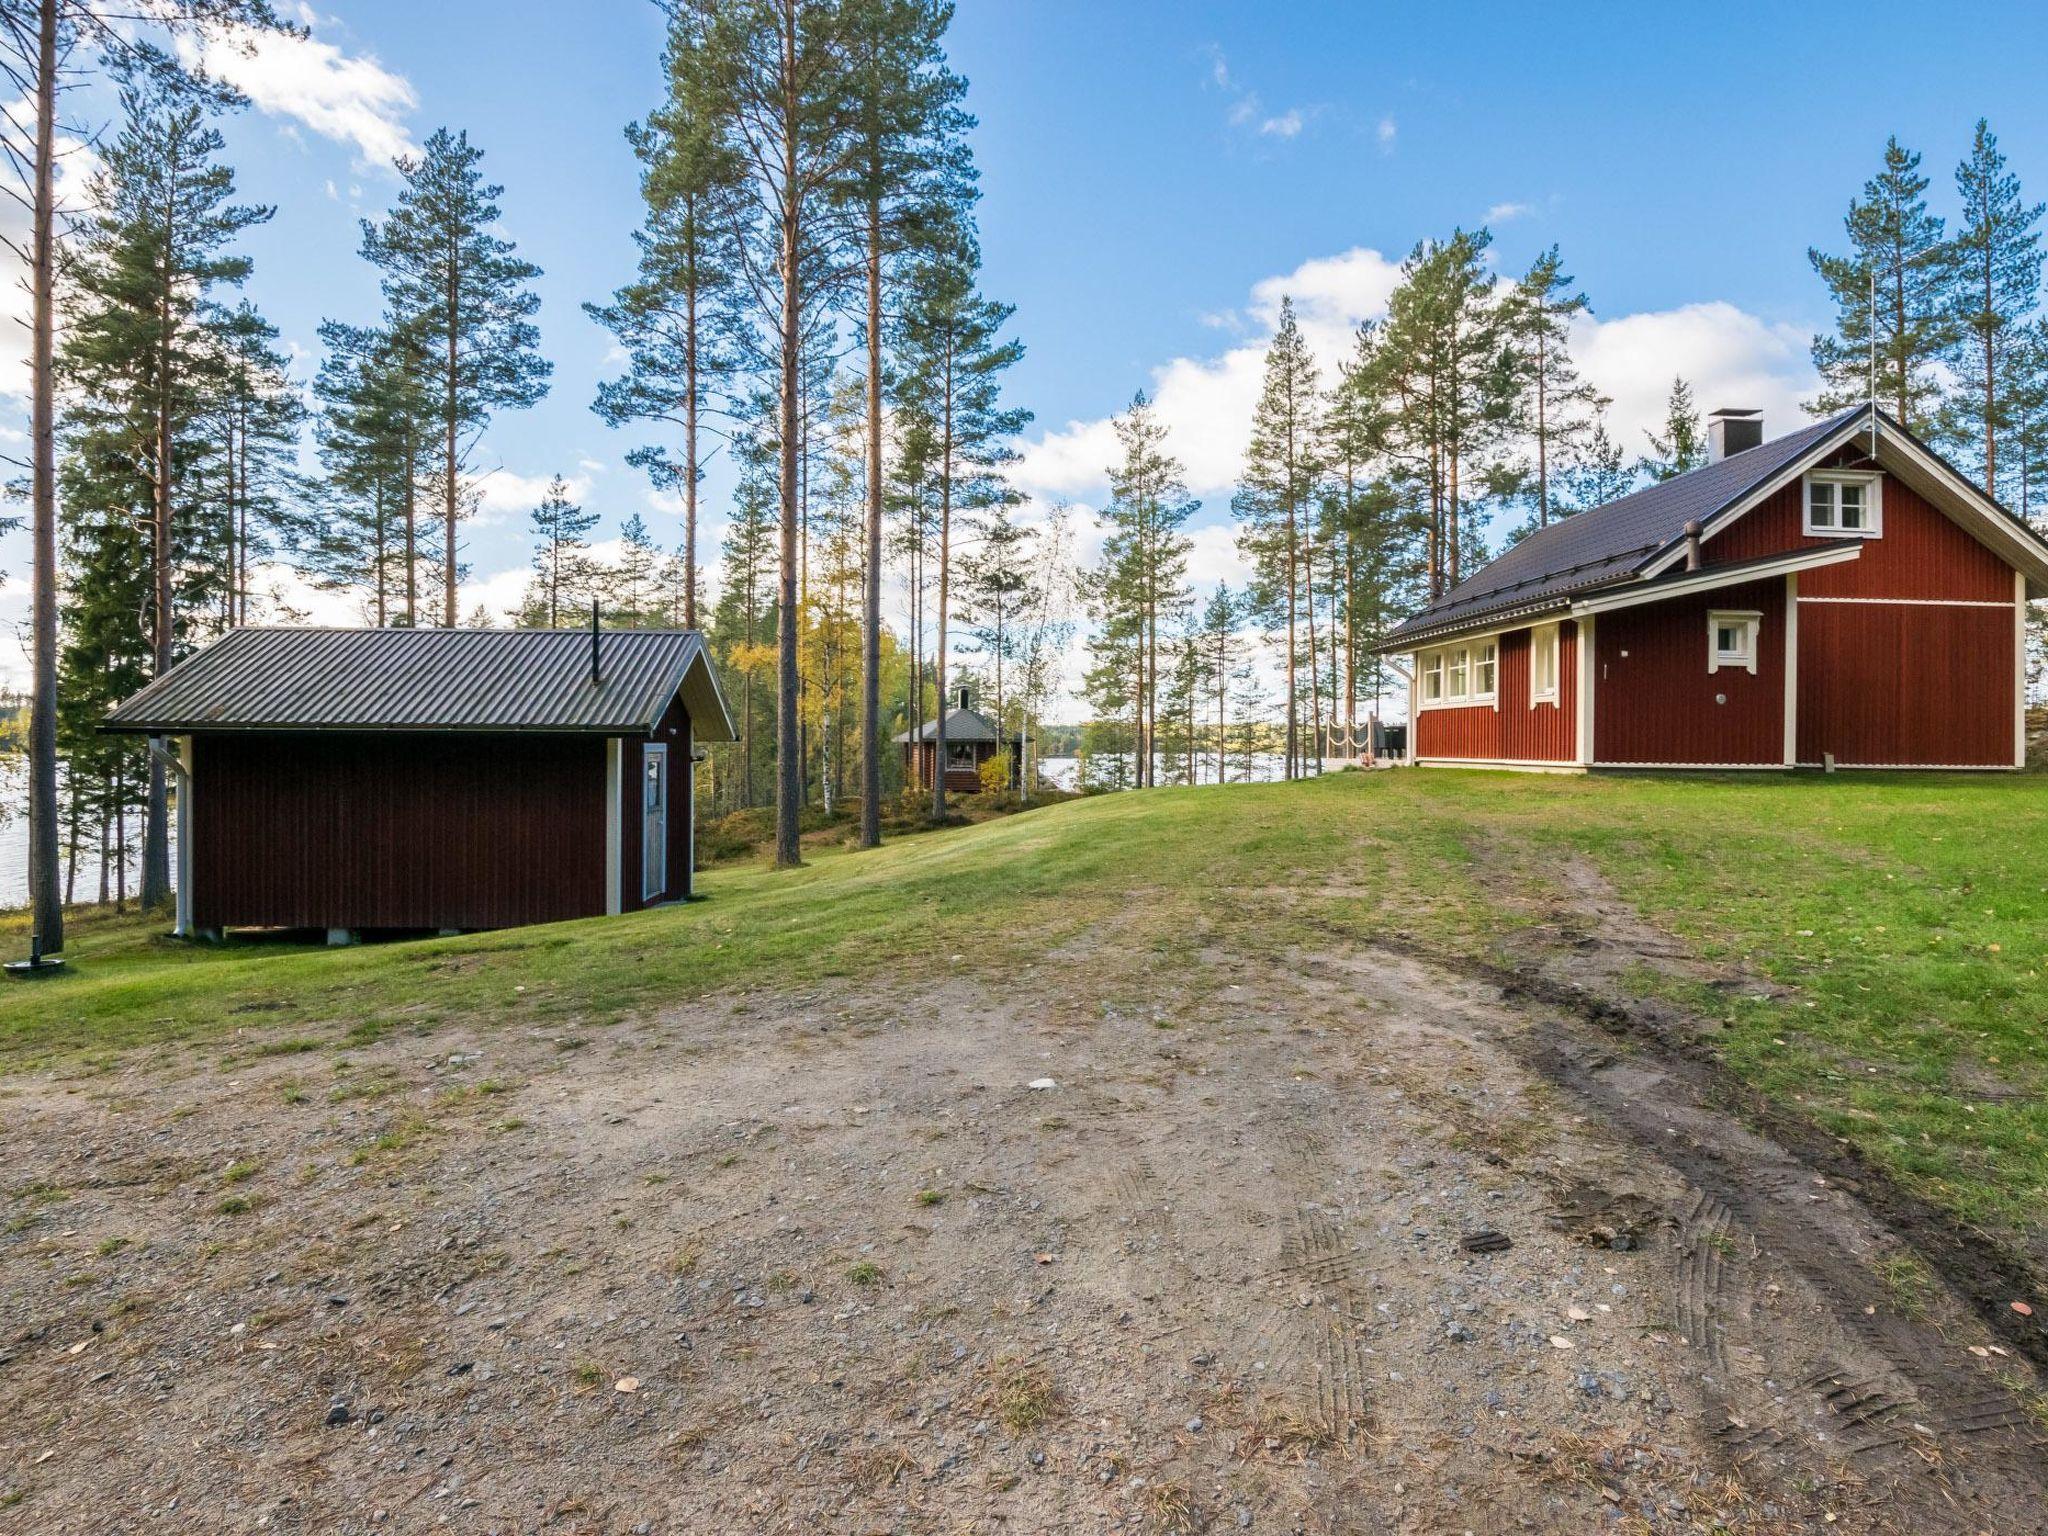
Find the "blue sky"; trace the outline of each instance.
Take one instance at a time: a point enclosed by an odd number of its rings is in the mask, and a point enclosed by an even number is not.
[[[987,289],[1012,304],[1029,356],[1013,375],[1012,398],[1037,413],[1019,475],[1031,493],[1091,505],[1100,495],[1109,417],[1141,386],[1156,393],[1197,492],[1208,499],[1194,567],[1202,581],[1234,576],[1226,507],[1262,345],[1281,292],[1293,292],[1326,359],[1383,300],[1397,260],[1420,236],[1490,221],[1504,272],[1557,241],[1598,313],[1579,341],[1587,370],[1615,400],[1616,434],[1635,447],[1675,370],[1695,379],[1703,404],[1760,405],[1787,427],[1806,384],[1805,339],[1827,315],[1804,250],[1839,241],[1841,212],[1892,131],[1925,153],[1940,208],[1973,120],[1986,114],[2027,185],[2048,192],[2048,124],[2038,100],[2048,7],[1953,5],[1930,27],[1923,8],[1894,5],[1576,6],[1566,21],[1531,6],[962,0],[951,47],[977,115]],[[481,594],[511,600],[525,554],[523,509],[550,473],[570,474],[610,535],[636,509],[672,540],[679,523],[622,460],[635,438],[607,430],[587,409],[610,343],[579,311],[627,276],[638,196],[620,128],[655,99],[660,25],[645,0],[330,0],[313,14],[313,42],[241,65],[256,104],[225,126],[245,195],[277,203],[277,218],[248,241],[257,269],[249,293],[313,366],[320,318],[372,319],[378,305],[371,272],[355,257],[357,218],[382,213],[395,187],[384,158],[442,124],[467,128],[503,184],[506,229],[543,269],[542,340],[557,369],[550,399],[502,420],[485,445],[486,514],[465,536]],[[25,603],[25,540],[0,540],[0,623],[17,626]],[[712,481],[705,553],[715,554],[723,480]],[[0,676],[21,676],[18,647],[3,641]],[[0,388],[19,389],[18,363],[0,356]]]

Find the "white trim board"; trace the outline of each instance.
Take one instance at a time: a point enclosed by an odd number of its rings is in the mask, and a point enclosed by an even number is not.
[[[1926,606],[2007,610],[2015,606],[2011,602],[2000,600],[1965,600],[1879,597],[1829,597],[1810,596],[1798,598],[1799,602],[1807,604],[1897,606]],[[2015,572],[2020,580],[2024,581],[2024,573]]]
[[[1429,768],[1456,768],[1545,773],[1582,774],[1586,771],[1584,765],[1565,761],[1490,759],[1465,759],[1438,757],[1415,758],[1415,766]]]
[[[1859,540],[1840,545],[1800,550],[1749,565],[1705,568],[1679,579],[1650,583],[1646,580],[1611,593],[1599,594],[1575,603],[1571,613],[1576,618],[1627,607],[1639,606],[1769,579],[1798,571],[1848,563],[1861,557],[1864,545]]]
[[[1798,721],[1797,717],[1799,650],[1798,623],[1798,572],[1791,572],[1785,578],[1785,652],[1783,672],[1783,737],[1782,750],[1784,766],[1790,767],[1795,764],[1796,756]]]
[[[1834,766],[1837,771],[1916,772],[2015,772],[2017,765],[2004,763],[1992,764],[1886,763],[1854,763],[1837,761]],[[1826,770],[1825,762],[1801,762],[1796,765],[1799,769]]]
[[[1763,771],[1784,772],[1789,765],[1779,762],[1731,763],[1681,762],[1597,762],[1591,765],[1595,769],[1630,771],[1641,770],[1732,771]]]

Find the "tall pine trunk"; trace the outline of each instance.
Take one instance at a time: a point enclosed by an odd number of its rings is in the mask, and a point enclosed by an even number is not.
[[[937,695],[932,774],[932,820],[941,822],[945,815],[947,763],[947,662],[950,559],[950,527],[953,475],[953,340],[948,336],[944,367],[942,449],[940,483],[940,534],[935,646],[933,667]]]
[[[698,585],[697,554],[699,455],[699,387],[698,278],[695,266],[695,244],[693,240],[690,271],[685,294],[685,432],[684,455],[685,506],[684,571],[685,584],[683,618],[684,628],[694,630],[697,626],[696,602]]]
[[[162,677],[172,665],[174,644],[172,560],[172,483],[173,459],[171,421],[172,358],[170,269],[175,253],[175,192],[166,195],[164,269],[157,298],[158,340],[156,416],[153,449],[154,486],[152,532],[153,677]],[[149,754],[140,901],[145,910],[153,908],[169,896],[168,787],[164,761],[153,751]]]
[[[458,620],[458,562],[457,529],[458,505],[459,328],[460,320],[459,244],[451,234],[449,270],[444,293],[449,322],[445,345],[446,394],[444,399],[443,486],[445,556],[443,618],[444,627],[454,628]]]
[[[880,844],[881,745],[879,736],[882,525],[883,521],[882,402],[881,214],[879,199],[871,196],[868,206],[867,274],[866,482],[865,563],[863,578],[860,795],[862,804],[857,846],[870,849]]]
[[[55,479],[53,338],[54,284],[54,159],[58,0],[40,0],[38,19],[32,232],[32,413],[33,673],[30,736],[30,892],[34,930],[47,952],[60,951],[65,943],[58,877],[56,504]]]
[[[801,317],[800,220],[802,205],[798,181],[799,132],[797,90],[796,11],[794,4],[783,6],[780,40],[784,94],[781,102],[782,196],[780,240],[779,389],[780,460],[779,597],[777,722],[776,867],[800,865],[800,814],[804,787],[798,719],[798,618],[797,559]]]

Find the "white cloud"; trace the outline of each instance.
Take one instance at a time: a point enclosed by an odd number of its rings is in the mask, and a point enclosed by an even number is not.
[[[1293,298],[1302,331],[1328,376],[1349,352],[1357,325],[1382,313],[1399,277],[1399,263],[1369,249],[1357,248],[1334,256],[1311,259],[1287,274],[1262,280],[1252,288],[1244,314],[1257,331],[1250,339],[1212,358],[1177,357],[1153,369],[1146,389],[1169,431],[1171,448],[1186,465],[1190,489],[1207,499],[1227,498],[1239,475],[1252,412],[1259,391],[1265,350],[1285,296]],[[1053,496],[1098,493],[1118,450],[1110,420],[1072,421],[1025,446],[1014,479],[1034,494]],[[1243,328],[1236,311],[1230,311],[1233,330]]]
[[[1661,427],[1674,376],[1690,383],[1695,403],[1703,412],[1724,406],[1762,409],[1767,437],[1791,430],[1807,419],[1798,402],[1815,388],[1806,331],[1790,324],[1768,322],[1722,300],[1605,319],[1584,316],[1573,326],[1572,347],[1582,374],[1613,400],[1608,427],[1616,442],[1632,457],[1647,451],[1644,431]]]
[[[1231,127],[1249,129],[1262,137],[1292,140],[1300,135],[1318,109],[1295,106],[1275,113],[1266,113],[1259,92],[1239,85],[1221,49],[1212,43],[1206,50],[1209,61],[1208,85],[1229,97],[1225,120]]]
[[[196,63],[240,90],[265,114],[294,120],[324,137],[354,145],[363,163],[388,167],[398,158],[418,151],[403,121],[418,105],[417,93],[408,78],[387,69],[371,54],[351,55],[314,34],[301,37],[252,32],[236,27],[214,27],[197,36],[182,36],[177,46],[186,63]],[[314,13],[302,6],[301,15],[311,25]]]
[[[1535,211],[1532,204],[1512,200],[1493,204],[1486,212],[1484,222],[1490,226],[1509,222],[1529,216]]]
[[[509,514],[523,514],[535,508],[545,496],[553,479],[553,475],[526,476],[500,467],[477,477],[474,482],[478,510],[481,520],[488,522]],[[592,482],[589,473],[565,476],[568,497],[573,502],[580,502],[590,491]]]
[[[1393,115],[1383,115],[1376,126],[1376,138],[1383,148],[1390,151],[1397,136],[1397,125]]]
[[[1170,448],[1184,463],[1190,489],[1214,506],[1227,500],[1239,477],[1268,344],[1284,298],[1292,298],[1300,327],[1327,383],[1351,351],[1358,324],[1382,315],[1399,280],[1399,262],[1377,251],[1362,247],[1304,262],[1292,271],[1254,283],[1243,309],[1228,311],[1237,340],[1213,356],[1178,356],[1152,369],[1144,385],[1168,431]],[[1805,331],[1791,324],[1767,322],[1722,300],[1612,318],[1582,317],[1573,329],[1573,348],[1583,374],[1613,400],[1608,429],[1631,458],[1647,450],[1643,431],[1660,426],[1673,376],[1686,377],[1702,411],[1726,405],[1761,408],[1771,433],[1791,429],[1804,419],[1797,402],[1813,388]],[[1111,421],[1072,420],[1023,445],[1014,480],[1033,495],[1100,497],[1118,450]]]

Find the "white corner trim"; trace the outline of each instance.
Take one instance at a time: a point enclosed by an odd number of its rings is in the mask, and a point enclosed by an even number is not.
[[[1786,768],[1796,765],[1799,648],[1798,629],[1798,573],[1787,573],[1785,600],[1786,617],[1785,626],[1783,760]]]
[[[2013,767],[2024,768],[2026,760],[2026,684],[2027,596],[2025,572],[2016,569],[2014,573],[2015,583],[2015,653],[2014,662],[2015,684],[2015,734]]]
[[[1577,761],[1582,766],[1592,764],[1594,750],[1595,662],[1595,618],[1588,615],[1577,620],[1576,647],[1578,679],[1575,705],[1576,715]]]
[[[605,873],[606,884],[605,915],[617,915],[621,912],[622,858],[622,741],[616,737],[607,737],[606,742],[605,787],[606,820]]]

